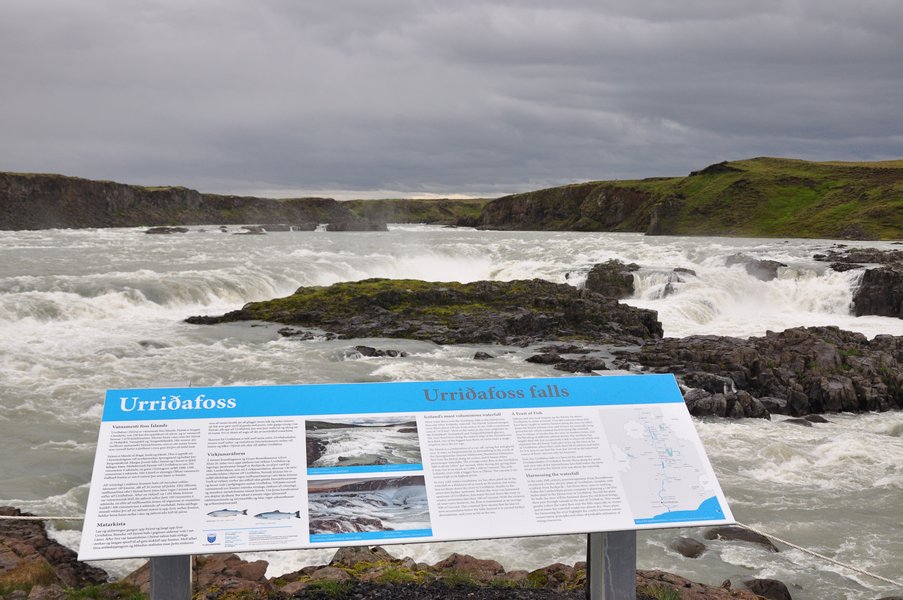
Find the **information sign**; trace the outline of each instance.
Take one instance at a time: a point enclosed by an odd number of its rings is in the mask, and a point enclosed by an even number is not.
[[[564,534],[733,523],[733,518],[672,375],[629,376],[280,386],[111,390],[107,392],[79,556],[81,560]]]

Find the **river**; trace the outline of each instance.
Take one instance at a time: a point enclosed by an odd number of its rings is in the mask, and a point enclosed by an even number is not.
[[[648,237],[637,234],[499,232],[398,225],[385,232],[351,233],[301,232],[233,236],[214,227],[171,235],[145,235],[142,229],[49,230],[0,233],[0,454],[3,458],[0,501],[42,515],[80,515],[85,509],[104,389],[188,383],[199,386],[555,376],[562,373],[523,361],[534,349],[438,345],[407,340],[301,341],[279,337],[275,327],[234,324],[206,327],[182,323],[187,315],[224,313],[249,302],[290,294],[298,287],[375,277],[412,278],[440,281],[507,280],[536,277],[579,285],[592,265],[613,258],[639,264],[635,295],[624,302],[657,310],[667,336],[706,334],[752,336],[800,325],[834,325],[861,333],[903,335],[903,320],[848,314],[858,272],[835,273],[811,258],[836,243],[829,240],[809,240]],[[807,429],[770,421],[694,420],[737,520],[886,577],[900,578],[903,564],[903,412],[829,416],[831,423]],[[639,567],[665,569],[708,584],[770,576],[787,582],[795,599],[847,598],[872,599],[902,591],[787,548],[776,555],[743,543],[709,542],[709,550],[699,559],[686,559],[666,548],[676,536],[703,537],[700,529],[642,532],[638,545]],[[390,552],[433,562],[454,551],[500,560],[509,570],[582,560],[585,540],[578,535],[547,538],[391,546]],[[332,550],[263,553],[272,576],[328,559]],[[741,265],[725,266],[725,257],[738,252],[787,264],[772,282],[750,277]],[[51,534],[67,545],[78,547],[80,521],[51,524]],[[408,356],[363,358],[349,350],[357,343],[405,351]],[[140,564],[135,561],[107,561],[99,565],[119,576]],[[675,266],[694,270],[669,290],[663,293]],[[478,349],[498,355],[495,360],[473,361]],[[855,243],[890,249],[890,242]]]

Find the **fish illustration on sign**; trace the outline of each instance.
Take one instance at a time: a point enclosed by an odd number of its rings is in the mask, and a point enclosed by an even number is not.
[[[259,513],[253,516],[257,517],[255,518],[274,520],[284,519],[288,519],[293,517],[300,518],[300,511],[290,512],[282,512],[278,510],[272,511]]]
[[[220,509],[213,511],[207,513],[208,516],[220,518],[241,515],[247,515],[247,510]]]

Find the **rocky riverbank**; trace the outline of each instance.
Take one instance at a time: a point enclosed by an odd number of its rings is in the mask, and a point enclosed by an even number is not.
[[[339,549],[328,564],[308,566],[294,572],[267,578],[267,561],[248,562],[233,554],[196,556],[193,562],[194,598],[208,600],[370,599],[455,600],[583,599],[586,579],[586,563],[570,565],[558,563],[532,571],[520,570],[509,571],[496,561],[455,553],[434,564],[418,563],[409,558],[396,558],[381,547],[348,547]],[[90,598],[132,600],[146,598],[149,592],[150,572],[147,564],[119,581],[113,583],[102,569],[77,561],[75,553],[49,538],[41,521],[0,520],[0,597],[4,600],[69,600]],[[690,581],[677,575],[655,570],[640,570],[636,572],[637,600],[651,600],[676,597],[695,600],[781,598],[763,590],[787,590],[785,585],[769,580],[752,580],[711,586]],[[716,528],[707,538],[742,543],[771,543],[754,538],[732,535],[731,528]],[[690,556],[682,549],[688,547],[705,550],[703,542],[675,537],[675,551]],[[0,507],[1,516],[28,516],[14,507]]]

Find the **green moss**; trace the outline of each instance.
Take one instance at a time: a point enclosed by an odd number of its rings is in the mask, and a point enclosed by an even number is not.
[[[67,600],[146,600],[147,596],[140,591],[136,586],[121,582],[111,583],[91,586],[77,590],[71,590],[67,592]]]
[[[548,574],[545,570],[539,569],[529,573],[525,581],[525,587],[534,588],[545,588],[550,582]]]
[[[380,571],[374,580],[378,583],[383,584],[392,584],[421,583],[425,580],[422,573],[416,573],[407,568],[396,566],[390,566]]]
[[[479,586],[480,582],[471,575],[465,572],[456,570],[450,570],[452,571],[443,572],[440,581],[445,585],[450,587],[473,586]]]
[[[483,207],[490,200],[484,199],[381,199],[379,200],[355,200],[343,202],[354,215],[362,218],[393,223],[430,223],[453,224],[462,219],[469,220],[477,220]]]
[[[662,586],[649,586],[647,587],[641,587],[638,591],[657,600],[681,600],[682,596],[679,590],[670,587]]]
[[[29,592],[34,585],[49,585],[60,582],[52,567],[44,560],[39,561],[22,561],[0,575],[0,597],[18,590]]]
[[[345,582],[329,580],[322,580],[309,583],[307,589],[318,591],[324,596],[328,598],[342,598],[346,597],[354,586],[352,582]]]

